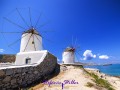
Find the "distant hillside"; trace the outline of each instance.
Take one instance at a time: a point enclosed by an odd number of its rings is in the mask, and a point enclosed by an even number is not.
[[[15,62],[15,55],[5,54],[0,54],[0,63],[4,63],[11,62],[9,63],[14,62]]]

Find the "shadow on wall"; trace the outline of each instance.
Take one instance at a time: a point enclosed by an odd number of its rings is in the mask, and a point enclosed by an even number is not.
[[[49,75],[45,75],[40,78],[42,79],[39,79],[33,83],[32,83],[27,86],[23,87],[18,90],[22,90],[20,89],[24,90],[27,90],[32,87],[39,84],[45,82],[43,81],[47,81],[52,78],[56,76],[60,73],[60,65],[58,64],[56,64],[56,67],[53,72],[52,71]]]

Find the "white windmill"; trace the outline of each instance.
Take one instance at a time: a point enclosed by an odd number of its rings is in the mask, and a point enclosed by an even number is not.
[[[71,64],[75,63],[75,48],[69,47],[67,47],[64,51],[62,55],[63,59],[62,60],[64,64]]]
[[[23,33],[21,39],[20,52],[25,52],[34,51],[38,51],[43,49],[42,42],[42,38],[40,34],[35,30],[37,29],[34,29],[33,27],[28,30],[24,32]],[[25,38],[22,38],[23,37]]]
[[[47,51],[48,52],[47,50],[43,50],[42,39],[43,35],[42,37],[41,35],[36,29],[36,25],[38,24],[39,20],[39,18],[37,21],[35,26],[33,27],[31,20],[31,16],[30,9],[29,7],[29,12],[31,25],[28,25],[25,20],[22,16],[18,9],[16,9],[16,10],[21,18],[28,27],[30,27],[29,29],[22,32],[22,34],[21,39],[19,39],[11,44],[9,46],[20,40],[21,40],[20,48],[20,52],[18,54],[17,52],[15,64],[18,65],[29,64],[38,63],[36,62],[41,62],[46,55]],[[4,18],[5,20],[23,29],[24,29],[23,27],[17,24],[5,17]],[[1,32],[4,33],[11,33],[11,32]],[[16,33],[17,32],[13,32],[12,33]]]
[[[42,56],[42,54],[46,52],[45,50],[41,50],[43,49],[42,42],[42,37],[34,28],[30,28],[30,29],[24,32],[23,33],[21,39],[20,51],[18,54],[17,52],[15,64],[19,65],[17,64],[22,64],[37,63],[39,61]]]
[[[81,62],[77,62],[75,61],[76,59],[79,60],[79,57],[78,59],[77,55],[81,56],[79,53],[78,49],[79,47],[75,45],[70,45],[72,46],[68,47],[63,51],[62,56],[62,63],[65,64],[74,64],[79,63]]]

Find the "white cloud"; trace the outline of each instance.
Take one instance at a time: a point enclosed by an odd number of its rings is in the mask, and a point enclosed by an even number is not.
[[[95,56],[92,52],[92,50],[86,50],[83,54],[84,57],[83,60],[90,60],[94,58],[96,58],[96,54]]]
[[[4,52],[5,50],[4,49],[0,49],[0,52]]]
[[[109,59],[109,56],[107,55],[101,55],[100,54],[99,59]]]

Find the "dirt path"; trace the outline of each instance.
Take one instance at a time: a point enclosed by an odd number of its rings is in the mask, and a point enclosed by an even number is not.
[[[71,66],[67,66],[67,70],[66,70],[62,72],[59,72],[61,73],[57,76],[49,80],[48,82],[39,84],[32,88],[32,90],[98,90],[93,87],[90,87],[92,88],[86,86],[87,82],[95,83],[91,80],[91,76],[90,78],[87,74],[86,75],[83,69],[82,71],[82,69]],[[52,84],[49,86],[50,81],[51,82],[54,82],[54,84]]]

